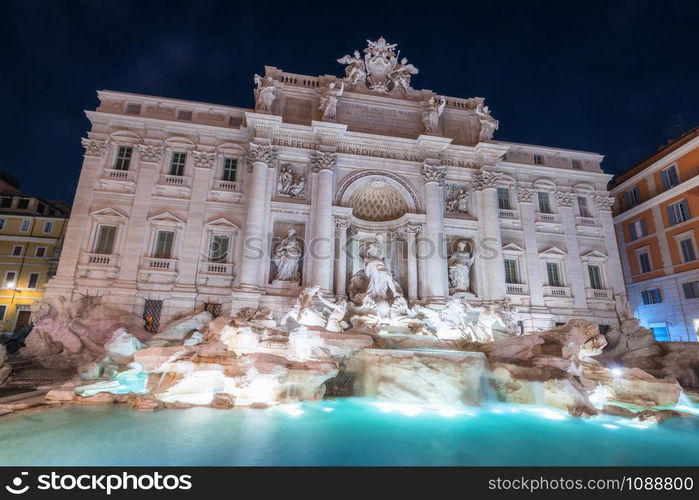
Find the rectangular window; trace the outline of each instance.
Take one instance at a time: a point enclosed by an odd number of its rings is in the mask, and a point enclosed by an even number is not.
[[[634,221],[629,225],[630,236],[632,241],[647,235],[647,230],[644,218],[642,218]]]
[[[590,283],[592,289],[603,289],[602,275],[600,267],[597,265],[588,265],[588,271]]]
[[[661,176],[663,184],[665,190],[672,188],[680,183],[678,174],[676,166],[672,164],[672,166],[666,169],[661,172]]]
[[[46,253],[46,247],[37,247],[35,251],[35,256],[38,257],[45,257]]]
[[[98,227],[98,232],[93,253],[100,254],[112,254],[114,245],[117,226],[102,225]]]
[[[542,213],[551,213],[550,199],[548,193],[539,191],[538,194],[539,211]]]
[[[7,306],[5,305],[0,305],[0,321],[4,320],[5,318]]]
[[[574,159],[572,161],[572,167],[575,169],[582,169],[582,163],[580,160]]]
[[[39,279],[40,277],[40,273],[31,273],[29,277],[29,279],[27,287],[31,289],[35,289],[38,288]]]
[[[685,298],[690,299],[699,297],[699,281],[693,281],[695,282],[683,283],[683,289]]]
[[[628,190],[624,194],[624,204],[627,209],[637,205],[640,203],[640,192],[638,187],[634,185],[634,187]]]
[[[226,235],[214,234],[211,239],[209,256],[210,262],[227,262],[228,258],[229,247],[230,241],[230,236]]]
[[[650,256],[648,252],[638,253],[638,259],[641,273],[649,273],[652,269],[651,263]]]
[[[5,226],[6,220],[5,218],[0,218],[0,230],[4,230]]]
[[[683,259],[683,262],[690,262],[696,260],[696,256],[693,238],[689,237],[679,241]]]
[[[162,230],[157,233],[155,246],[154,253],[153,257],[158,258],[164,259],[168,259],[172,258],[172,254],[175,231],[166,231]]]
[[[579,211],[580,216],[589,218],[593,216],[592,215],[589,209],[588,205],[588,201],[586,197],[582,196],[578,196],[577,199]]]
[[[547,262],[546,265],[547,269],[548,285],[551,286],[560,287],[562,286],[562,282],[560,274],[559,264],[556,262]]]
[[[679,200],[680,201],[668,206],[667,209],[669,221],[671,225],[674,225],[685,221],[690,219],[691,215],[689,209],[686,199]]]
[[[21,256],[23,252],[23,246],[19,245],[14,245],[13,248],[12,255],[15,256]]]
[[[2,197],[1,201],[0,202],[0,207],[5,208],[10,208],[12,205],[13,198],[11,197]]]
[[[222,180],[231,182],[235,182],[236,178],[236,173],[238,160],[234,158],[225,158],[224,160],[223,173]]]
[[[119,146],[114,166],[114,169],[119,170],[123,170],[125,171],[129,169],[131,159],[132,155],[132,147]]]
[[[26,219],[24,219],[21,224],[20,231],[23,232],[29,232],[30,228],[30,220]]]
[[[4,286],[8,288],[14,288],[16,285],[16,273],[13,271],[8,271],[5,276],[5,279]]]
[[[177,115],[177,119],[179,120],[186,121],[191,121],[192,119],[192,111],[179,110]]]
[[[27,209],[29,205],[29,199],[27,198],[23,198],[19,199],[17,207],[19,209]]]
[[[533,155],[534,164],[538,165],[542,165],[544,164],[544,160],[542,155],[534,154],[536,155]]]
[[[42,203],[38,203],[37,206],[37,212],[41,214],[44,214],[46,210],[46,205]]]
[[[519,283],[517,269],[517,261],[514,259],[504,259],[505,270],[506,276],[506,283],[514,284]]]
[[[641,292],[643,304],[646,305],[661,303],[662,301],[661,295],[659,289],[656,288],[654,289],[645,290]]]
[[[141,104],[133,103],[128,103],[126,107],[126,112],[127,114],[138,115],[141,113]]]
[[[180,152],[173,152],[170,168],[170,175],[177,176],[184,176],[184,171],[186,159],[186,153]]]
[[[511,210],[510,197],[509,189],[505,187],[498,187],[497,189],[498,201],[498,205],[499,209],[506,210]]]
[[[53,221],[45,221],[43,229],[44,234],[45,233],[51,233],[53,230]]]

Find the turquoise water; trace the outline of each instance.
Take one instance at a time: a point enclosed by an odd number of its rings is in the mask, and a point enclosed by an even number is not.
[[[5,465],[699,465],[699,418],[680,418],[648,426],[613,417],[575,419],[552,409],[510,405],[497,405],[459,410],[451,408],[431,409],[378,403],[361,399],[344,399],[277,407],[265,410],[221,410],[202,408],[141,412],[118,406],[80,406],[0,419],[0,464]]]

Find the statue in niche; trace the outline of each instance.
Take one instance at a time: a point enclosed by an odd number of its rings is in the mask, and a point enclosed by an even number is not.
[[[481,103],[476,108],[476,112],[481,126],[479,134],[479,141],[489,140],[493,137],[495,130],[498,130],[499,122],[491,116],[489,108]]]
[[[393,80],[396,88],[401,88],[404,94],[406,94],[413,89],[410,84],[412,75],[418,74],[418,70],[414,65],[407,63],[407,58],[403,58],[400,63],[388,77]]]
[[[338,63],[347,65],[345,69],[346,80],[352,89],[354,87],[359,83],[364,83],[367,75],[366,73],[364,61],[359,52],[355,50],[353,56],[347,55],[340,59],[336,59]]]
[[[275,250],[272,259],[277,268],[277,272],[274,279],[278,281],[298,282],[300,278],[300,274],[298,270],[303,251],[301,241],[296,235],[296,230],[293,228],[289,228],[286,236],[280,243]]]
[[[399,284],[395,281],[391,272],[387,269],[382,255],[383,251],[381,243],[376,240],[364,242],[359,254],[364,262],[364,269],[359,271],[351,278],[348,290],[350,299],[355,306],[353,310],[356,314],[377,316],[382,320],[395,319],[409,314],[408,306]]]
[[[338,99],[344,92],[344,84],[343,82],[338,90],[336,82],[330,83],[328,88],[322,95],[320,99],[320,104],[319,108],[323,113],[322,120],[335,120],[336,116]]]
[[[445,205],[446,211],[450,213],[468,213],[468,207],[469,193],[466,188],[460,188],[452,186],[448,193]]]
[[[293,184],[293,174],[291,165],[286,164],[281,166],[277,186],[277,190],[280,195],[288,194]]]
[[[276,97],[276,88],[274,84],[274,81],[271,76],[263,77],[255,73],[254,78],[254,82],[257,87],[255,90],[256,110],[270,112],[272,108],[272,105]]]
[[[425,133],[429,134],[433,134],[437,133],[439,119],[446,105],[446,99],[442,95],[437,102],[434,97],[430,97],[423,110],[423,114],[422,118],[425,129]]]
[[[468,241],[460,240],[456,245],[456,247],[448,260],[448,270],[450,289],[450,293],[461,292],[470,292],[470,270],[475,259],[475,252],[472,253],[468,251],[467,246]]]
[[[278,195],[299,198],[305,197],[306,181],[306,177],[302,175],[299,179],[294,173],[291,165],[287,164],[281,166],[277,186]]]

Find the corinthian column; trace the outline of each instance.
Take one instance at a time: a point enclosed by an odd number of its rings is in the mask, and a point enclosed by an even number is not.
[[[333,180],[333,175],[336,164],[336,154],[330,153],[316,152],[311,159],[312,171],[317,174],[316,180],[318,184],[312,203],[312,212],[315,217],[315,233],[312,245],[314,268],[312,284],[319,285],[322,291],[326,293],[331,293],[333,259],[332,250],[333,227],[332,212]]]
[[[418,300],[418,271],[417,252],[416,237],[423,227],[418,224],[408,224],[404,229],[407,245],[407,266],[408,288],[408,298],[411,300]]]
[[[349,217],[336,217],[335,222],[337,230],[337,242],[335,268],[335,294],[339,297],[346,297],[346,291],[347,257],[347,233],[350,222]]]
[[[446,266],[445,243],[443,231],[443,185],[447,167],[430,161],[424,161],[421,171],[425,180],[425,197],[426,219],[424,235],[421,247],[420,258],[425,259],[426,265],[428,302],[442,301],[447,294],[446,285]]]
[[[263,234],[266,215],[264,208],[266,203],[267,169],[273,168],[277,158],[277,153],[269,146],[261,146],[253,143],[250,147],[247,160],[252,175],[246,190],[247,209],[244,232],[244,245],[242,263],[240,271],[240,288],[254,290],[259,289],[261,264],[265,254],[263,246],[264,238]]]
[[[480,191],[481,200],[479,218],[480,239],[479,244],[479,259],[482,263],[482,269],[484,273],[484,278],[485,289],[482,298],[488,300],[501,300],[505,298],[505,275],[499,219],[499,211],[496,184],[502,174],[495,172],[486,171],[482,170],[473,180],[474,190]]]

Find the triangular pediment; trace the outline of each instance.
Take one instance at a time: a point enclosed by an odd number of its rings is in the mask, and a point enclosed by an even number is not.
[[[216,228],[225,229],[240,229],[240,227],[231,221],[225,218],[218,218],[207,223],[207,226]]]
[[[514,243],[510,243],[502,247],[503,252],[518,253],[523,253],[526,251],[521,247],[519,246]]]
[[[129,218],[120,212],[110,207],[108,207],[89,213],[93,217],[100,217],[105,218],[107,217],[112,218],[116,218],[125,220]]]
[[[606,260],[608,257],[607,255],[598,250],[593,250],[581,256],[582,259],[602,259]]]
[[[160,214],[153,216],[149,218],[149,222],[180,224],[184,224],[186,222],[169,212],[165,212]]]
[[[555,246],[553,246],[541,252],[539,252],[539,255],[546,256],[553,256],[562,257],[567,255],[567,252]]]

